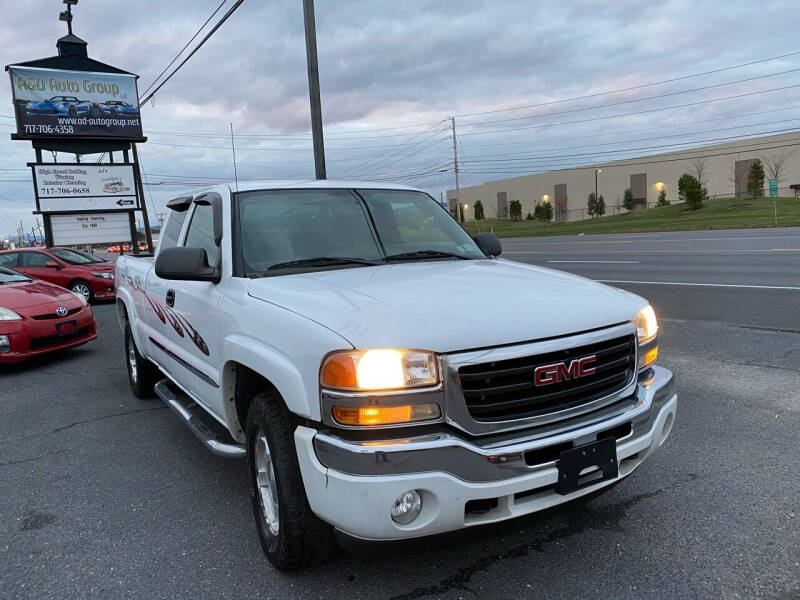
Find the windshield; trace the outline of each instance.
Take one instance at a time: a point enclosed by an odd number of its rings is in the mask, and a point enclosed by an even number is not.
[[[96,263],[105,261],[88,253],[76,250],[60,248],[58,249],[51,249],[50,252],[68,264],[76,265]]]
[[[0,284],[3,284],[17,282],[30,281],[30,278],[22,274],[12,270],[4,267],[0,267]]]
[[[325,190],[270,190],[238,193],[238,204],[242,262],[246,276],[263,273],[275,266],[291,262],[294,269],[309,270],[362,266],[371,262],[383,262],[398,254],[409,260],[467,258],[485,258],[466,232],[429,196],[421,192],[398,190],[361,190],[329,189]],[[325,263],[320,258],[336,259]]]

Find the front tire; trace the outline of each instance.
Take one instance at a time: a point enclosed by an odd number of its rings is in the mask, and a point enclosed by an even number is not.
[[[276,394],[265,392],[254,397],[249,408],[246,427],[248,468],[251,484],[251,498],[257,529],[263,550],[271,563],[281,570],[295,570],[321,563],[329,557],[334,547],[332,528],[323,522],[312,512],[304,489],[293,438],[293,428],[290,414]]]
[[[142,357],[137,348],[129,325],[125,325],[125,357],[128,376],[131,389],[136,397],[144,399],[154,397],[154,386],[159,378],[159,372],[157,367],[150,361]]]
[[[89,303],[93,302],[94,298],[94,294],[93,290],[91,286],[88,282],[82,280],[78,280],[71,283],[69,287],[69,290],[75,293],[82,295],[86,300]]]

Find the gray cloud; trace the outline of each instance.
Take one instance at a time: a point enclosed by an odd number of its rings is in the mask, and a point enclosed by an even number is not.
[[[649,82],[799,50],[790,26],[800,15],[796,2],[731,0],[642,2],[638,0],[450,1],[316,0],[321,82],[330,174],[402,177],[424,172],[415,182],[435,193],[451,186],[452,174],[435,172],[451,160],[448,134],[438,129],[413,137],[448,115],[488,111],[510,106],[532,104]],[[313,174],[301,3],[249,0],[156,96],[154,105],[143,109],[143,123],[150,142],[140,150],[155,205],[159,206],[180,187],[164,183],[174,179],[233,176],[226,135],[230,121],[236,128],[241,177],[307,177]],[[706,129],[714,125],[678,126],[725,116],[795,105],[796,90],[617,119],[470,136],[478,132],[617,114],[800,82],[797,74],[638,104],[482,126],[477,121],[535,115],[627,98],[632,99],[791,68],[799,63],[793,58],[634,92],[572,103],[459,119],[462,149],[468,160],[464,180],[467,184],[502,176],[482,173],[481,156],[511,152],[547,155],[549,148],[579,144],[582,134],[592,144],[634,137],[637,130],[673,124],[677,133]],[[90,56],[139,74],[142,92],[216,6],[216,0],[139,0],[123,13],[118,4],[100,0],[82,0],[75,11],[75,32],[89,42]],[[62,5],[54,0],[6,0],[0,31],[0,51],[7,63],[55,55],[55,41],[65,30],[56,17]],[[30,228],[32,193],[28,172],[0,170],[0,236],[21,218]],[[33,156],[28,144],[0,137],[0,169],[22,169]],[[790,112],[716,122],[719,127],[797,116]],[[0,87],[9,102],[0,114],[11,114],[9,82],[2,77]],[[0,134],[12,131],[11,120],[0,118]],[[371,130],[425,122],[416,128],[375,131]],[[201,132],[220,137],[188,137]]]

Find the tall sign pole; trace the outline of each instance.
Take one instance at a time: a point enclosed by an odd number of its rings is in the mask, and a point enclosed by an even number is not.
[[[306,47],[312,130],[316,179],[322,180],[326,179],[326,171],[324,147],[318,66],[314,8],[314,0],[303,0]]]

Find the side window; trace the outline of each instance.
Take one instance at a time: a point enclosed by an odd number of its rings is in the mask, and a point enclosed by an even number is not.
[[[13,268],[17,266],[18,257],[19,253],[10,253],[6,254],[0,254],[0,266],[8,267]]]
[[[166,224],[162,230],[159,239],[159,248],[165,248],[176,247],[178,239],[188,212],[189,211],[180,211],[171,210]]]
[[[205,249],[210,267],[216,265],[219,257],[219,249],[214,242],[213,227],[213,209],[211,205],[201,204],[196,204],[189,227],[184,245],[187,247],[196,247]]]
[[[24,267],[45,268],[47,261],[54,261],[43,253],[37,252],[24,252],[22,255],[22,266]]]

